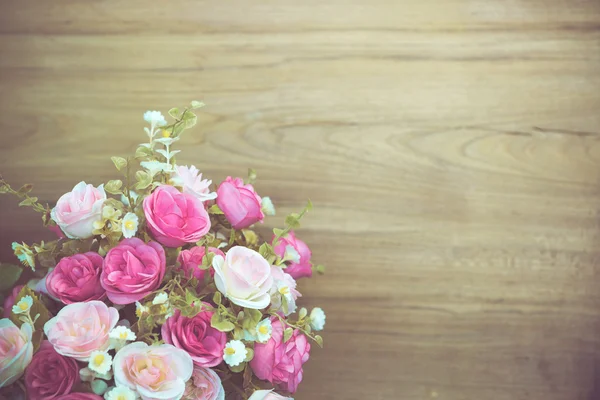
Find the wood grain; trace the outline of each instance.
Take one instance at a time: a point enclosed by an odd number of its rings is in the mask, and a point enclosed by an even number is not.
[[[141,114],[148,108],[165,110],[197,98],[209,104],[197,129],[183,140],[182,161],[195,164],[216,182],[229,174],[242,175],[249,165],[259,171],[258,191],[273,198],[279,213],[262,230],[281,224],[285,213],[299,209],[307,197],[317,206],[300,233],[313,249],[315,259],[328,265],[328,275],[300,283],[304,304],[327,309],[326,349],[314,349],[297,399],[510,400],[554,400],[599,399],[600,321],[600,4],[597,0],[457,0],[291,1],[133,1],[19,0],[0,3],[0,172],[15,185],[32,182],[40,199],[51,202],[82,179],[98,184],[115,176],[109,155],[127,155],[143,138]],[[13,198],[1,197],[0,259],[10,261],[12,240],[36,240],[49,235],[39,229],[38,216],[17,207]]]

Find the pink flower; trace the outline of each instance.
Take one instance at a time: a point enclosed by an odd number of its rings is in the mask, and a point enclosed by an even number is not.
[[[0,388],[10,385],[20,378],[24,371],[31,361],[33,353],[32,335],[33,331],[30,323],[23,323],[19,329],[10,319],[4,318],[0,320]]]
[[[55,400],[102,400],[104,399],[100,396],[92,393],[69,393],[71,394],[64,395],[56,398]]]
[[[197,198],[201,201],[213,200],[217,197],[216,193],[210,191],[211,180],[202,179],[202,175],[195,166],[176,166],[171,180],[178,186],[183,187],[183,193],[187,193]]]
[[[302,365],[309,359],[310,346],[306,337],[299,330],[295,330],[292,336],[288,342],[284,343],[283,339],[284,325],[276,318],[272,320],[272,336],[266,344],[256,343],[254,350],[255,354],[250,364],[253,371],[259,379],[266,380],[274,384],[280,384],[290,393],[296,392],[298,386],[302,379],[303,373]]]
[[[165,275],[166,261],[164,249],[156,242],[145,243],[139,238],[123,239],[118,245],[110,250],[106,255],[100,280],[102,287],[106,290],[109,300],[116,304],[130,304],[143,298],[159,287]]]
[[[46,277],[46,288],[49,294],[66,304],[94,300],[101,300],[106,296],[106,292],[100,285],[100,277],[102,268],[103,260],[101,256],[94,252],[88,252],[86,253],[62,258],[56,266]]]
[[[244,185],[242,178],[234,178],[228,177],[220,185],[217,191],[217,197],[216,202],[234,229],[241,229],[249,227],[251,225],[264,219],[264,215],[261,209],[261,199],[255,191],[251,184]]]
[[[276,244],[274,243],[275,237],[273,239],[274,251],[279,257],[283,257],[287,246],[291,246],[295,250],[296,250],[300,257],[298,262],[291,261],[287,263],[286,273],[290,274],[295,280],[304,277],[312,277],[312,270],[310,261],[311,257],[311,252],[306,243],[296,237],[294,232],[290,231],[285,237],[279,239],[279,240]]]
[[[189,194],[179,192],[174,186],[160,186],[149,196],[144,199],[143,208],[148,228],[157,241],[167,247],[180,247],[187,243],[193,243],[199,241],[210,229],[210,218],[205,208],[200,200]]]
[[[3,305],[3,317],[6,318],[10,318],[11,311],[14,304],[16,298],[20,292],[24,285],[18,285],[14,287],[10,293],[10,295],[5,298]]]
[[[194,366],[194,368],[191,379],[187,382],[184,397],[189,400],[225,400],[225,392],[219,376],[214,371],[209,368]]]
[[[186,387],[185,382],[191,378],[193,370],[193,361],[187,352],[168,344],[150,346],[142,342],[134,342],[124,347],[116,353],[113,362],[114,377],[116,385],[126,386],[141,395],[142,400],[163,400],[180,399],[184,394]]]
[[[202,367],[214,367],[221,363],[223,359],[223,351],[227,341],[227,337],[225,333],[219,331],[211,326],[211,318],[214,312],[206,311],[201,312],[192,318],[185,317],[180,315],[180,311],[176,310],[173,316],[167,319],[162,328],[162,337],[165,342],[186,351],[191,357],[195,365]]]
[[[43,341],[40,348],[36,353],[25,374],[25,383],[27,388],[27,392],[30,400],[49,400],[54,399],[58,396],[69,394],[75,382],[79,377],[79,368],[77,362],[72,358],[65,357],[57,353],[49,341]]]
[[[57,353],[83,361],[88,361],[91,353],[96,350],[104,351],[109,348],[109,333],[115,326],[119,319],[118,311],[100,301],[90,301],[83,303],[75,303],[67,305],[59,311],[57,315],[45,323],[44,330],[48,340],[54,347]]]
[[[282,396],[276,393],[271,390],[258,390],[254,392],[253,393],[248,400],[292,400],[294,399],[288,397]]]
[[[102,209],[107,196],[101,184],[97,189],[82,181],[75,186],[72,191],[67,193],[60,197],[55,208],[51,212],[51,217],[68,237],[72,239],[84,239],[92,236],[94,222],[101,220]]]
[[[302,297],[301,293],[296,289],[297,284],[293,277],[286,273],[281,267],[275,266],[271,266],[271,272],[273,279],[273,285],[270,291],[271,297],[271,309],[284,315],[290,315],[296,311],[296,300],[300,297]],[[285,313],[282,305],[284,296],[287,302],[287,313]]]
[[[270,302],[270,296],[269,292],[273,283],[273,279],[271,275],[271,267],[265,258],[255,251],[245,247],[239,246],[235,246],[230,249],[224,258],[220,256],[215,256],[213,260],[213,267],[215,271],[215,282],[217,289],[234,303],[242,307],[257,309],[262,309],[268,306]]]
[[[206,253],[205,247],[201,246],[196,246],[188,250],[184,250],[179,253],[177,260],[180,264],[180,267],[186,277],[191,279],[193,277],[197,278],[200,283],[203,283],[205,271],[198,267],[202,265],[203,259]],[[213,247],[209,247],[209,252],[220,256],[225,257],[225,254],[220,250]],[[214,276],[214,271],[211,266],[208,271]]]

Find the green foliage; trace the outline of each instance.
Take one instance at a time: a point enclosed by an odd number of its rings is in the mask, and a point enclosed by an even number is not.
[[[118,180],[112,180],[108,181],[106,185],[104,187],[105,191],[112,194],[120,194],[122,193],[121,188],[123,183],[122,181],[117,179]]]
[[[127,161],[125,158],[116,156],[112,156],[111,159],[117,169],[117,170],[121,171],[121,169],[127,165]]]
[[[21,206],[31,206],[35,204],[38,200],[38,198],[36,197],[28,197],[20,202],[18,205]]]
[[[224,214],[222,210],[221,210],[217,204],[213,204],[208,210],[209,213],[211,214],[218,215],[222,215]]]
[[[314,339],[321,348],[323,348],[323,339],[320,335],[316,335],[315,334]]]
[[[23,269],[19,266],[10,264],[0,264],[0,292],[8,291],[13,287],[20,277],[22,273]]]
[[[49,320],[51,316],[48,310],[42,301],[38,297],[34,291],[27,286],[24,286],[16,297],[14,304],[17,304],[24,296],[31,296],[33,303],[30,309],[29,314],[35,322],[34,327],[34,331],[32,341],[35,352],[39,348],[43,339],[43,325]],[[17,326],[21,326],[23,322],[22,318],[22,314],[14,314],[11,310],[10,318]]]
[[[204,103],[194,100],[191,103],[191,107],[192,109],[196,109],[204,107],[205,105]]]
[[[284,330],[284,332],[283,339],[284,343],[288,342],[292,336],[293,334],[293,329],[289,327]]]
[[[245,183],[254,184],[257,178],[257,174],[255,170],[251,168],[249,168],[248,171],[248,177]]]
[[[241,373],[246,368],[246,364],[247,363],[243,362],[236,366],[229,366],[229,368],[232,372],[237,373]]]
[[[219,312],[215,312],[212,317],[211,320],[211,326],[216,329],[222,332],[228,332],[232,331],[235,327],[235,325],[231,322],[224,318]]]
[[[144,171],[137,171],[135,175],[137,183],[135,187],[136,189],[141,190],[145,189],[152,184],[153,178],[150,174]]]

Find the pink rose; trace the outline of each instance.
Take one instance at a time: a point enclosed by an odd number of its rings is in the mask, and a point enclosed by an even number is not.
[[[221,183],[217,191],[217,197],[216,202],[234,229],[241,229],[249,227],[251,225],[264,219],[264,214],[261,209],[261,199],[257,194],[251,184],[244,185],[242,178],[235,178],[227,177],[227,179]]]
[[[94,300],[102,300],[107,294],[100,284],[100,277],[102,269],[103,260],[101,256],[94,252],[88,252],[83,254],[78,254],[68,257],[62,258],[56,266],[46,277],[46,288],[49,294],[58,299],[65,304]]]
[[[9,296],[6,297],[3,304],[3,317],[6,318],[10,318],[11,311],[17,296],[20,292],[24,285],[16,285],[12,290]]]
[[[274,384],[281,384],[289,393],[295,393],[299,384],[302,380],[303,372],[302,366],[309,358],[310,346],[305,335],[296,329],[288,342],[284,343],[283,338],[284,327],[278,319],[274,318],[272,321],[272,336],[266,344],[256,343],[254,350],[255,354],[253,359],[249,362],[254,373],[259,379],[266,380]]]
[[[271,390],[258,390],[254,392],[253,393],[248,400],[293,400],[292,398],[279,395]]]
[[[228,251],[225,258],[216,255],[213,259],[213,267],[215,271],[215,283],[218,290],[234,303],[242,307],[257,309],[262,309],[268,306],[270,302],[270,296],[269,292],[273,283],[273,279],[271,275],[271,267],[265,258],[261,256],[258,252],[242,246],[235,246]]]
[[[209,232],[211,225],[208,213],[200,200],[189,194],[180,192],[173,186],[160,186],[149,196],[144,199],[143,206],[148,228],[157,241],[167,247],[180,247],[187,243],[193,243],[198,241]]]
[[[106,255],[100,280],[102,287],[106,290],[109,300],[116,304],[130,304],[143,298],[159,287],[165,275],[166,261],[164,249],[156,242],[145,243],[139,238],[123,239],[118,245],[110,250]]]
[[[10,385],[20,378],[24,371],[31,361],[33,353],[32,335],[33,331],[30,323],[23,323],[19,329],[10,319],[4,318],[0,320],[0,388]]]
[[[162,328],[162,337],[165,342],[186,351],[191,357],[195,365],[202,367],[214,367],[221,363],[223,359],[223,351],[227,342],[227,337],[225,333],[219,331],[211,326],[211,318],[214,312],[208,311],[201,312],[192,318],[185,317],[180,315],[180,311],[176,310],[173,316],[167,319]]]
[[[163,400],[180,399],[184,394],[186,387],[186,382],[191,378],[193,370],[193,362],[188,353],[169,344],[156,345],[150,346],[143,342],[134,342],[124,347],[116,353],[113,363],[114,378],[117,386],[125,386],[137,392],[143,400]]]
[[[310,261],[311,257],[311,252],[307,245],[301,240],[296,237],[294,232],[290,231],[285,237],[279,239],[277,243],[272,243],[274,246],[275,253],[280,257],[284,256],[287,246],[291,246],[298,253],[299,257],[298,262],[291,261],[287,263],[286,273],[290,274],[295,280],[304,277],[312,277],[312,270]],[[273,242],[274,242],[275,237],[273,237]]]
[[[72,191],[67,193],[60,197],[55,208],[51,210],[51,217],[66,235],[68,237],[72,239],[84,239],[92,236],[94,222],[101,220],[102,209],[107,196],[101,184],[97,189],[82,181],[75,186]]]
[[[184,397],[189,400],[225,400],[225,392],[219,376],[214,371],[209,368],[206,368],[195,366],[192,374],[192,378],[187,382]]]
[[[183,270],[185,276],[188,278],[194,277],[198,279],[199,283],[203,283],[205,271],[210,271],[211,275],[214,276],[214,271],[211,266],[208,270],[203,270],[198,266],[201,266],[206,252],[205,247],[201,246],[196,246],[188,250],[184,250],[179,253],[177,260],[180,264],[180,269]],[[226,255],[220,250],[213,247],[209,247],[209,252],[223,257]]]
[[[65,357],[57,353],[49,341],[43,341],[41,346],[26,371],[25,376],[25,383],[27,388],[27,392],[30,400],[50,400],[62,395],[69,394],[75,382],[79,377],[79,368],[77,362],[72,358]]]
[[[91,301],[83,303],[75,303],[67,305],[61,309],[57,315],[45,323],[44,330],[48,340],[59,354],[81,361],[88,361],[91,353],[96,350],[104,351],[109,348],[109,333],[115,326],[119,319],[119,313],[115,308],[109,307],[101,301]]]
[[[54,400],[102,400],[104,399],[100,396],[92,393],[73,393],[65,395],[64,395],[57,398]]]
[[[217,197],[216,193],[210,191],[211,180],[202,179],[202,175],[195,166],[188,167],[186,166],[176,166],[172,176],[172,180],[177,186],[181,186],[183,189],[183,193],[187,193],[197,198],[201,201],[213,200]]]

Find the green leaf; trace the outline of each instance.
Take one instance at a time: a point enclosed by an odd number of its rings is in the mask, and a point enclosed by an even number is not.
[[[118,171],[119,170],[120,172],[121,169],[127,165],[127,161],[125,158],[116,156],[112,156],[111,159]]]
[[[210,214],[213,214],[220,215],[224,214],[222,210],[221,210],[217,204],[213,204],[208,210]]]
[[[153,151],[149,148],[145,146],[139,146],[136,151],[135,156],[135,158],[141,159],[142,158],[146,158],[152,155],[153,155]]]
[[[270,244],[265,242],[259,248],[258,252],[266,259],[268,259],[270,257],[275,255],[273,248]]]
[[[8,264],[0,264],[0,293],[5,291],[11,289],[20,277],[22,272],[22,268],[16,265]]]
[[[299,318],[302,319],[305,317],[306,317],[307,313],[307,309],[304,307],[302,307],[299,311]]]
[[[221,293],[217,291],[213,296],[213,302],[218,305],[220,305],[222,301],[222,297]]]
[[[249,315],[252,321],[257,323],[261,321],[262,317],[262,313],[258,310],[245,308],[245,314]]]
[[[9,191],[9,186],[2,182],[0,182],[0,194],[8,193]]]
[[[254,355],[254,350],[250,348],[246,348],[247,352],[246,358],[245,358],[244,362],[249,362],[253,359]]]
[[[283,340],[285,344],[288,340],[289,341],[293,334],[293,329],[289,327],[285,329],[283,339]]]
[[[296,213],[291,213],[286,217],[285,222],[291,229],[298,229],[300,226],[299,218],[300,220],[300,215]]]
[[[286,297],[285,296],[281,296],[282,308],[282,310],[286,316],[287,315],[289,314],[289,305]]]
[[[238,365],[234,367],[235,366],[229,366],[230,370],[235,373],[240,373],[245,370],[246,365],[247,364],[243,362]]]
[[[200,108],[205,106],[205,104],[201,102],[194,100],[191,103],[191,108],[194,109]]]
[[[20,194],[25,194],[31,192],[32,188],[33,190],[33,185],[31,184],[25,184],[16,192]]]
[[[191,305],[197,298],[190,288],[186,288],[186,295],[185,300],[186,304]]]
[[[197,117],[193,112],[189,111],[188,111],[183,115],[182,119],[182,123],[181,126],[183,126],[183,129],[188,129],[196,125],[197,121]]]
[[[107,182],[107,183],[104,187],[105,191],[112,194],[117,194],[122,193],[120,189],[123,183],[121,180],[111,180]]]
[[[30,197],[25,199],[19,203],[19,206],[30,206],[34,204],[38,201],[38,198],[36,197]]]
[[[169,115],[175,119],[178,119],[180,112],[178,108],[176,107],[172,108],[168,111],[168,113]]]
[[[280,237],[281,237],[281,236],[284,232],[284,230],[282,229],[277,228],[273,228],[273,232],[275,236]]]
[[[313,205],[310,199],[309,198],[307,203],[306,210],[308,211],[312,211],[313,209]]]
[[[319,335],[315,335],[315,337],[314,338],[318,345],[322,348],[323,348],[323,338]]]
[[[249,168],[248,171],[248,177],[247,182],[251,184],[255,182],[257,178],[257,174],[255,170],[251,168]]]
[[[136,179],[138,182],[136,185],[136,189],[141,190],[142,190],[148,187],[152,182],[152,178],[147,172],[143,171],[137,171],[136,174]]]
[[[235,327],[235,326],[232,322],[225,320],[221,319],[221,317],[218,313],[214,313],[211,319],[211,326],[216,329],[222,332],[228,332],[232,331]]]

